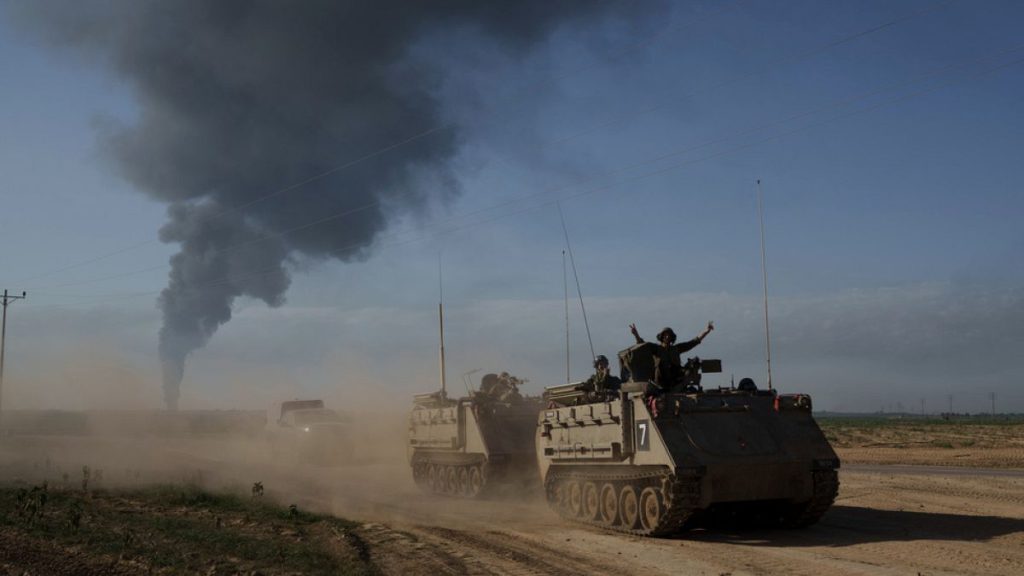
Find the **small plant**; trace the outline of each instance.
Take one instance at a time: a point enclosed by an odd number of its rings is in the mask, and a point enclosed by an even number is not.
[[[19,517],[24,516],[25,511],[28,498],[29,494],[25,488],[21,488],[17,491],[16,500],[18,512]]]
[[[48,487],[46,481],[40,486],[34,486],[29,492],[23,489],[19,490],[17,497],[19,505],[19,516],[25,519],[26,524],[32,525],[37,518],[42,518],[45,512],[45,508],[48,498]]]
[[[67,525],[76,535],[79,531],[81,522],[83,516],[83,512],[81,504],[79,501],[75,500],[69,504],[67,518]]]
[[[252,498],[262,498],[264,494],[264,488],[262,482],[254,482],[251,490]]]
[[[293,520],[298,518],[299,516],[299,511],[296,504],[292,504],[290,505],[289,506],[289,515]]]
[[[40,489],[37,495],[39,511],[39,516],[42,517],[45,515],[45,507],[48,500],[48,481],[44,480],[41,485]]]
[[[84,465],[82,469],[82,491],[87,493],[88,489],[91,471],[88,465]]]

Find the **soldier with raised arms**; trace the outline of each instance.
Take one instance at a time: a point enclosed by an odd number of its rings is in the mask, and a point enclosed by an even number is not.
[[[663,328],[656,336],[659,343],[655,352],[655,382],[663,388],[667,389],[677,382],[681,374],[681,366],[680,355],[694,348],[701,343],[714,328],[713,323],[709,321],[707,325],[699,335],[692,339],[681,343],[676,343],[676,335],[670,327]],[[645,340],[640,336],[635,324],[630,324],[630,329],[638,344],[644,344]]]

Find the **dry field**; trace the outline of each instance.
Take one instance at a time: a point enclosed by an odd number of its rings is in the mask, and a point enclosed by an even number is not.
[[[825,433],[845,464],[895,464],[1024,469],[1024,419],[996,420],[980,417],[946,421],[937,419],[897,418],[886,419],[865,417],[861,418],[827,418],[819,420]]]
[[[567,524],[549,512],[536,492],[477,502],[422,496],[413,485],[401,449],[391,450],[402,433],[400,418],[376,457],[356,465],[328,468],[284,464],[267,457],[257,442],[210,437],[160,440],[148,438],[28,436],[0,441],[0,477],[27,489],[50,477],[52,490],[71,490],[65,498],[80,498],[75,476],[86,463],[105,475],[78,533],[65,525],[69,499],[52,508],[54,525],[45,534],[19,517],[16,487],[4,493],[0,539],[0,572],[11,574],[259,573],[268,574],[364,573],[369,574],[702,574],[711,576],[756,574],[855,575],[1024,575],[1024,470],[995,463],[1002,450],[1019,450],[1022,426],[938,426],[933,431],[845,424],[825,423],[845,458],[838,501],[819,524],[803,530],[694,530],[670,539],[643,539]],[[265,504],[248,496],[254,480],[266,486]],[[200,483],[215,495],[180,488],[184,482]],[[871,456],[878,448],[900,452],[890,460]],[[907,463],[957,464],[957,468],[912,466]],[[1010,447],[997,443],[994,432],[1003,432]],[[63,475],[71,471],[68,487],[63,486]],[[986,468],[971,468],[963,463],[982,463]],[[151,488],[170,482],[179,488]]]

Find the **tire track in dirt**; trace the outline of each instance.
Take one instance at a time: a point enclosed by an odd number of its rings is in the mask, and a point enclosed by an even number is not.
[[[512,534],[492,531],[480,532],[431,527],[420,530],[421,537],[437,541],[439,545],[463,552],[468,565],[479,569],[481,574],[508,574],[514,576],[550,575],[555,576],[577,576],[581,573],[596,574],[623,574],[592,563],[586,558],[568,555],[563,551],[555,551],[532,542],[527,543]]]
[[[442,548],[422,542],[410,534],[392,529],[380,524],[365,524],[356,531],[366,545],[370,562],[386,575],[439,575],[453,575],[470,574],[469,566],[457,555],[450,554]]]

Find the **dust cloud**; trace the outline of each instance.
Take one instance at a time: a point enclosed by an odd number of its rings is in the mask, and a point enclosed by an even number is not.
[[[0,443],[0,481],[37,485],[45,480],[53,487],[80,490],[86,481],[88,488],[134,488],[158,485],[189,485],[247,496],[256,481],[264,485],[265,498],[285,506],[295,503],[299,508],[364,521],[426,523],[444,515],[446,526],[458,526],[471,521],[492,520],[496,514],[521,515],[524,509],[506,505],[519,501],[538,512],[545,509],[542,500],[529,492],[495,496],[495,500],[510,496],[505,502],[456,501],[425,495],[415,486],[406,456],[408,398],[388,398],[377,391],[371,396],[369,382],[324,399],[327,406],[338,409],[348,431],[332,448],[347,455],[342,461],[326,461],[301,449],[300,445],[274,428],[274,408],[242,410],[86,410],[17,410],[4,413]],[[379,404],[392,402],[402,410],[383,409]]]

